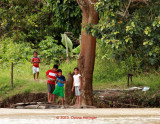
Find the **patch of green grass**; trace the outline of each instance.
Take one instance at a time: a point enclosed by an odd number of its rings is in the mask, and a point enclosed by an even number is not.
[[[130,80],[130,87],[135,87],[133,86],[140,87],[149,86],[151,91],[158,90],[160,89],[160,74],[150,73],[148,75],[140,74],[142,75],[134,76],[132,78],[132,83]],[[126,75],[122,77],[117,80],[108,82],[108,81],[103,80],[105,79],[100,80],[100,82],[93,82],[93,88],[96,89],[126,89],[127,87],[127,75]]]
[[[1,68],[0,71],[0,99],[13,96],[13,95],[22,93],[31,92],[46,92],[47,94],[47,87],[46,83],[45,74],[47,70],[52,68],[53,64],[50,65],[40,64],[40,80],[38,81],[34,81],[33,79],[32,68],[32,64],[29,63],[31,62],[25,62],[27,63],[23,64],[14,65],[14,86],[13,90],[11,87],[10,74],[10,67]],[[127,74],[126,74],[124,69],[115,62],[113,61],[101,61],[98,59],[96,59],[95,68],[93,79],[93,89],[95,90],[100,89],[98,90],[105,89],[123,89],[127,88]],[[148,75],[142,74],[137,76],[133,76],[133,81],[130,86],[147,86],[151,87],[151,91],[160,89],[160,80],[159,76],[160,76],[159,72],[155,73],[151,73],[147,74]],[[63,74],[67,79],[67,76],[69,72],[73,72],[74,67],[78,66],[77,65],[77,60],[73,60],[69,61],[66,61],[61,64],[59,68],[63,69]]]
[[[62,69],[63,73],[63,74],[66,78],[67,76],[70,72],[72,73],[73,72],[75,67],[77,67],[77,60],[76,59],[74,60],[68,61],[61,63],[60,67],[58,68]]]
[[[42,71],[40,76],[41,80],[39,81],[34,81],[33,78],[32,69],[32,65],[28,62],[24,63],[26,64],[22,64],[14,65],[14,69],[13,74],[14,72],[13,89],[11,86],[11,78],[10,73],[11,71],[9,67],[7,68],[1,68],[0,71],[0,99],[4,99],[3,98],[12,96],[16,94],[30,92],[39,92],[41,89],[42,93],[46,88],[45,83],[46,85],[45,81],[43,81],[45,76],[43,76],[44,72]]]
[[[7,67],[7,66],[4,68],[1,67],[0,72],[0,99],[3,99],[7,97],[10,97],[16,94],[31,92],[46,92],[47,94],[47,81],[45,77],[46,72],[48,69],[52,69],[53,65],[46,65],[42,63],[41,65],[40,63],[40,72],[39,79],[41,79],[37,81],[33,80],[32,65],[30,62],[25,62],[27,63],[23,64],[14,65],[14,69],[13,74],[14,72],[14,78],[13,83],[14,87],[12,89],[11,84],[11,76],[10,71],[11,73],[10,67]],[[59,68],[61,68],[63,71],[63,75],[67,77],[67,76],[69,72],[73,72],[74,67],[76,67],[77,63],[77,61],[75,60],[71,61],[67,61],[61,64]],[[5,64],[10,64],[8,63],[7,63]]]

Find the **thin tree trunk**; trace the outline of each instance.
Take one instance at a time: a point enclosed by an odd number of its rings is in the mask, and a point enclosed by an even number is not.
[[[80,70],[80,72],[82,76],[82,104],[89,105],[93,105],[93,95],[92,90],[93,92],[92,83],[93,75],[95,59],[96,43],[96,38],[91,35],[87,34],[83,27],[88,24],[97,24],[98,22],[98,14],[95,10],[94,8],[94,4],[92,4],[91,5],[90,0],[77,0],[78,3],[83,13],[82,18],[82,24],[81,41],[81,50],[80,54],[78,58],[78,66]],[[97,0],[92,0],[93,3],[97,2]]]

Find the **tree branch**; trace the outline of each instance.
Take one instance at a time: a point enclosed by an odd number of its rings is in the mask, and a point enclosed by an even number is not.
[[[148,3],[146,2],[150,0],[133,0],[130,2],[134,3],[132,2],[141,2],[146,4]]]
[[[127,7],[126,8],[125,12],[123,13],[125,14],[118,13],[121,15],[124,17],[125,17],[128,10],[131,4],[131,3],[136,2],[142,2],[146,4],[147,4],[147,1],[149,0],[130,0]]]
[[[126,9],[123,15],[123,18],[125,16],[131,3],[133,1],[131,0],[130,0]]]
[[[92,0],[89,0],[90,4],[94,5],[95,3],[96,5],[96,2],[92,2]]]
[[[84,1],[86,0],[77,0],[77,4],[78,3],[80,7],[83,7],[85,8],[89,5]]]

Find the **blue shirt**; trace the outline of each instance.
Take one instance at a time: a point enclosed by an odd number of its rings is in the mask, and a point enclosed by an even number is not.
[[[57,75],[57,79],[63,82],[64,81],[66,81],[64,76],[58,77]],[[64,85],[64,83],[61,83],[57,81],[57,85],[60,87],[63,87]]]

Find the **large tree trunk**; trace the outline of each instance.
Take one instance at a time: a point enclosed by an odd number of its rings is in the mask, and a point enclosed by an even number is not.
[[[65,86],[65,104],[70,105],[71,105],[71,100],[74,96],[74,92],[71,91],[73,84],[73,74],[69,73],[67,77],[67,80]]]
[[[97,24],[98,22],[98,14],[95,10],[94,7],[94,3],[98,2],[96,1],[98,0],[77,0],[77,2],[79,5],[83,13],[82,18],[82,24],[81,41],[81,50],[80,54],[78,58],[78,67],[82,76],[82,104],[85,105],[93,105],[93,95],[92,90],[93,92],[92,86],[92,82],[94,67],[95,60],[96,42],[96,38],[91,35],[87,34],[83,27],[88,24]]]

